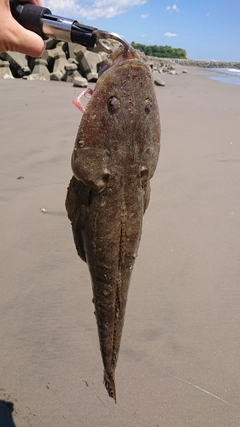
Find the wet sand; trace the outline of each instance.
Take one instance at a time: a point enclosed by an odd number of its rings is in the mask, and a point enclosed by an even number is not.
[[[68,84],[54,82],[0,81],[1,166],[0,195],[1,227],[0,262],[0,427],[7,427],[158,427],[236,427],[240,422],[240,332],[240,143],[239,139],[240,105],[240,86],[224,84],[206,79],[207,71],[188,67],[188,74],[163,76],[166,87],[156,87],[162,121],[162,146],[159,164],[152,182],[151,202],[144,218],[143,234],[130,288],[123,339],[116,373],[117,405],[108,397],[102,382],[102,366],[92,302],[90,279],[87,267],[77,256],[64,206],[66,191],[71,175],[70,158],[81,114],[70,101],[80,91]]]

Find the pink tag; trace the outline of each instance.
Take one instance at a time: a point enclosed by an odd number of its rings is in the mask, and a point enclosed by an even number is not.
[[[83,90],[77,95],[77,97],[72,100],[73,104],[83,113],[85,112],[85,109],[81,102],[81,98],[84,96],[88,98],[92,95],[93,93],[93,89],[88,88]],[[86,96],[89,95],[91,95],[90,96]]]

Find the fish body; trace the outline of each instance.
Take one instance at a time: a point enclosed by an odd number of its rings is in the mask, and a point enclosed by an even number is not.
[[[134,262],[137,255],[142,229],[142,219],[149,202],[150,192],[150,180],[154,173],[158,159],[160,147],[160,123],[157,103],[150,71],[131,51],[130,60],[120,53],[109,68],[99,78],[81,121],[72,156],[72,169],[74,174],[69,186],[66,201],[66,207],[72,226],[74,239],[78,254],[88,265],[92,282],[93,294],[100,346],[104,368],[104,382],[110,397],[116,399],[115,381],[114,377],[119,351],[123,327],[129,285]]]

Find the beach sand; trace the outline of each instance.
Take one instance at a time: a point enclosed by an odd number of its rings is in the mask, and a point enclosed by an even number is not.
[[[162,146],[158,167],[153,179],[150,205],[144,217],[143,235],[131,282],[123,336],[116,374],[117,405],[110,399],[102,383],[102,369],[89,273],[86,264],[77,256],[64,206],[67,186],[71,177],[70,159],[81,114],[70,102],[80,90],[65,83],[0,79],[1,168],[0,192],[1,228],[0,265],[0,427],[227,427],[240,425],[240,214],[240,142],[239,137],[240,115],[240,86],[224,84],[207,79],[207,71],[188,67],[188,74],[182,74],[179,66],[180,74],[159,76],[165,80],[166,87],[156,87],[162,123]]]

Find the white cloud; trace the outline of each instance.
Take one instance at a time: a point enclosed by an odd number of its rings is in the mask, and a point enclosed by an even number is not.
[[[140,6],[147,3],[148,0],[42,0],[43,5],[49,8],[53,14],[64,16],[69,18],[78,16],[80,20],[83,18],[87,19],[110,18],[115,16],[126,12],[136,6]]]
[[[206,15],[207,17],[211,15],[210,14],[209,11]]]
[[[143,19],[145,19],[149,17],[149,14],[142,14],[140,17]]]
[[[177,34],[169,32],[164,33],[164,36],[167,37],[176,37],[177,35]]]
[[[172,6],[168,6],[166,9],[166,11],[171,12],[169,13],[175,12],[179,12],[180,10],[175,4]]]

